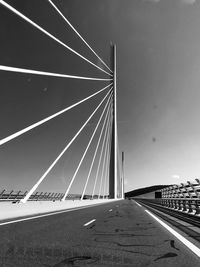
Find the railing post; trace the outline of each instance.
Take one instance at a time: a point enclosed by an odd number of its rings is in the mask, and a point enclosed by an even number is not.
[[[38,198],[35,197],[38,197],[38,192],[36,192],[36,193],[30,196],[30,200],[34,200]]]
[[[3,192],[0,193],[0,197],[2,197],[4,192],[7,191],[5,189],[1,191]]]
[[[47,200],[49,200],[51,195],[51,194],[50,192],[47,196]]]
[[[192,213],[193,212],[192,203],[192,202],[189,198],[188,203],[188,213]]]
[[[122,152],[122,172],[121,176],[122,174],[121,180],[122,178],[122,183],[121,187],[122,193],[122,199],[124,199],[124,152]]]
[[[187,202],[184,198],[183,200],[182,204],[183,202],[183,207],[182,211],[185,212],[187,212]]]
[[[59,193],[55,193],[54,198],[53,196],[53,201],[55,201],[58,194]]]
[[[12,194],[12,193],[15,191],[11,190],[9,195],[8,195],[7,199],[9,199]]]
[[[183,208],[183,206],[182,199],[178,199],[178,209],[180,212]]]
[[[47,196],[47,192],[46,191],[42,197],[43,200],[45,200]]]
[[[195,202],[195,215],[198,215],[199,217],[200,213],[200,201],[196,199]]]
[[[38,196],[37,200],[35,201],[38,201],[42,195],[43,193],[42,191]]]
[[[19,195],[21,191],[17,191],[19,192],[17,193],[14,199],[18,199],[17,198]]]

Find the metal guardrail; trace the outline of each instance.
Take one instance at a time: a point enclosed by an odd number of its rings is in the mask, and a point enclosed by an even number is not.
[[[64,193],[60,193],[44,192],[37,192],[33,194],[32,194],[28,201],[61,201],[64,195]],[[28,192],[29,191],[22,192],[24,191],[19,190],[19,191],[10,190],[2,189],[4,190],[0,190],[0,202],[6,201],[10,201],[17,202],[24,198]],[[81,194],[69,194],[66,199],[67,200],[77,200],[81,198]],[[85,195],[83,199],[89,199],[92,197],[89,195]],[[94,195],[94,199],[98,198],[98,196],[96,195]]]
[[[163,199],[145,199],[145,201],[163,206],[164,207],[177,211],[193,215],[200,216],[200,199],[178,198],[167,198]],[[142,200],[144,200],[143,198]]]
[[[160,202],[161,205],[175,210],[181,211],[183,212],[192,214],[200,216],[200,199],[188,199],[190,198],[182,199],[172,198],[170,199],[161,199]]]
[[[200,181],[199,179],[195,179],[195,181],[187,181],[187,183],[182,183],[179,185],[177,185],[177,184],[166,187],[160,190],[162,195],[162,198],[199,198],[200,200]]]
[[[0,201],[16,201],[20,200],[25,197],[25,196],[27,193],[27,191],[23,192],[24,191],[13,191],[15,190],[8,191],[4,189],[0,193]],[[63,194],[59,193],[55,193],[41,192],[37,192],[31,196],[30,201],[49,200],[60,200]]]
[[[161,194],[161,199],[156,199],[154,202],[168,208],[186,213],[195,215],[200,216],[200,181],[199,179],[195,179],[195,181],[187,181],[187,183],[182,183],[179,185],[172,185],[164,188],[160,190]]]
[[[177,210],[177,208],[166,207],[166,206],[159,204],[159,201],[161,204],[161,201],[157,199],[137,199],[138,204],[139,203],[151,211],[156,215],[161,218],[165,221],[178,228],[186,233],[191,236],[199,242],[200,242],[200,237],[198,232],[197,229],[200,228],[200,218],[198,214],[195,214],[196,210],[194,209],[190,211],[192,212],[187,211]],[[197,227],[198,228],[189,227],[192,225]],[[182,224],[182,222],[186,222],[188,224]]]
[[[64,195],[63,193],[42,192],[37,192],[32,195],[31,196],[29,200],[32,201],[52,201],[61,200]],[[5,201],[18,201],[24,198],[26,195],[28,191],[22,192],[24,191],[13,191],[15,190],[8,191],[4,189],[0,191],[0,202]],[[74,195],[72,194],[68,196],[68,199],[79,199],[80,197],[80,195]]]

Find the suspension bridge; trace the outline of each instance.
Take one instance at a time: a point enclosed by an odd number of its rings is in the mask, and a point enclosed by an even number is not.
[[[68,118],[67,131],[74,125],[73,134],[67,135],[63,146],[56,155],[49,152],[48,163],[41,173],[36,171],[28,177],[22,188],[14,188],[16,182],[7,189],[1,181],[0,202],[0,225],[1,243],[0,258],[1,266],[139,266],[198,266],[200,254],[199,237],[199,204],[198,199],[189,201],[176,200],[183,195],[172,196],[170,192],[174,190],[174,186],[162,190],[162,199],[146,200],[140,198],[125,200],[124,187],[124,153],[120,156],[117,121],[117,50],[114,44],[110,44],[110,63],[108,64],[100,57],[86,40],[67,18],[61,8],[51,0],[42,1],[54,16],[65,24],[82,43],[89,53],[85,55],[72,47],[55,33],[53,33],[42,24],[38,23],[37,18],[30,17],[20,8],[20,4],[0,0],[0,11],[6,19],[13,17],[22,25],[26,25],[30,33],[38,34],[48,42],[61,48],[63,53],[67,52],[74,57],[73,63],[84,64],[84,71],[79,75],[70,71],[66,73],[62,71],[48,70],[41,68],[30,68],[25,65],[0,63],[0,78],[9,77],[8,81],[24,78],[29,81],[35,77],[43,81],[48,78],[50,87],[54,79],[61,81],[66,86],[78,81],[80,85],[85,84],[91,88],[95,83],[99,89],[85,95],[81,98],[77,95],[78,101],[74,96],[70,104],[43,118],[1,137],[0,142],[0,149],[6,153],[6,149],[11,147],[14,142],[32,135],[37,130],[56,121],[63,123],[59,118]],[[65,156],[72,166],[64,172],[65,179],[61,186],[54,191],[51,186],[53,176],[54,186],[59,183],[55,170]],[[86,68],[96,70],[90,75],[84,75]],[[176,203],[179,203],[178,210],[185,209],[181,216],[176,217],[178,213]],[[191,212],[191,206],[195,203],[195,212]],[[59,133],[57,138],[52,139],[57,142],[60,138]],[[58,124],[58,133],[62,128]],[[169,200],[175,196],[176,201]],[[86,114],[82,122],[82,114]],[[78,141],[83,144],[77,146]],[[20,179],[17,185],[20,187]],[[38,177],[34,176],[39,173]]]

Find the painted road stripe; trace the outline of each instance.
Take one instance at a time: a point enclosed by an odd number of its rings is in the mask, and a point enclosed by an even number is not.
[[[108,211],[111,212],[113,210],[111,209]]]
[[[170,232],[178,239],[184,244],[199,257],[200,257],[200,249],[177,232],[161,220],[156,216],[149,211],[148,210],[144,210],[157,221]]]
[[[7,225],[7,224],[11,224],[24,221],[40,218],[49,216],[59,214],[66,213],[72,211],[83,209],[96,206],[103,204],[105,203],[99,203],[97,204],[89,205],[84,207],[74,208],[67,210],[54,212],[41,215],[38,215],[31,217],[20,219],[10,221],[6,222],[0,223],[0,226]]]
[[[87,226],[97,220],[95,219],[92,220],[84,224],[84,226]]]
[[[138,206],[142,207],[140,204],[135,201],[135,202]]]

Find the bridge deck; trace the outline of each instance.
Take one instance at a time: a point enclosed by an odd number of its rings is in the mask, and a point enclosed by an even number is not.
[[[0,266],[56,266],[122,266],[163,266],[199,266],[199,258],[174,236],[169,232],[145,211],[145,208],[138,206],[135,201],[129,200],[125,200],[87,208],[80,210],[39,218],[32,220],[19,222],[14,224],[4,225],[0,227],[0,233],[1,237],[0,242]]]

